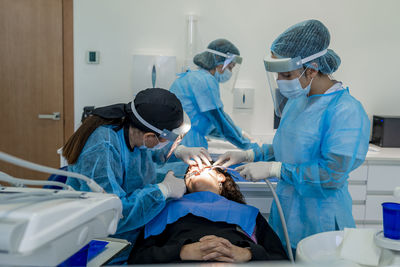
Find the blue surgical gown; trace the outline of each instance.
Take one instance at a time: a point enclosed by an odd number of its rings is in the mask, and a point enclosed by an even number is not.
[[[80,173],[95,180],[108,193],[116,194],[122,201],[123,212],[123,217],[119,222],[116,233],[113,237],[125,239],[134,244],[135,241],[142,227],[159,213],[164,208],[166,201],[162,193],[157,185],[154,158],[154,154],[148,150],[136,148],[132,151],[129,150],[124,139],[124,130],[122,129],[116,132],[109,126],[100,126],[89,137],[76,163],[67,167],[69,171]],[[84,191],[90,191],[85,182],[74,178],[68,178],[67,183],[77,190]],[[126,260],[130,251],[121,256],[118,260]]]
[[[223,104],[220,98],[219,84],[213,75],[211,75],[207,70],[202,69],[194,71],[189,71],[181,74],[171,86],[170,91],[176,95],[181,102],[184,110],[188,115],[191,121],[191,129],[183,139],[182,144],[191,147],[203,147],[208,148],[208,144],[205,136],[215,129],[220,134],[227,140],[236,146],[242,149],[247,149],[254,146],[248,139],[242,136],[241,129],[236,126],[231,119],[223,110]]]
[[[299,241],[306,237],[317,233],[342,229],[346,227],[356,227],[352,215],[352,200],[348,190],[348,181],[349,173],[361,165],[365,159],[368,149],[370,129],[370,123],[366,113],[360,103],[350,95],[348,90],[344,89],[333,93],[293,99],[289,100],[285,107],[280,124],[273,141],[273,145],[265,145],[260,149],[254,149],[256,155],[254,160],[273,160],[282,162],[281,177],[276,190],[282,206],[288,229],[292,248],[296,248]],[[286,244],[281,223],[275,201],[272,206],[269,222],[282,241]]]

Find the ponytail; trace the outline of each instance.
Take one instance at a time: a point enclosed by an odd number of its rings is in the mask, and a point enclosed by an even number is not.
[[[68,164],[72,164],[76,163],[83,148],[91,134],[99,127],[103,125],[116,125],[121,127],[124,121],[122,118],[116,119],[105,119],[95,115],[92,115],[86,118],[82,124],[74,134],[69,138],[67,142],[63,147],[63,156],[67,159]]]

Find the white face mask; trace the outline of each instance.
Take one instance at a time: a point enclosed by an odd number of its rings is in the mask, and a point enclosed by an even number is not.
[[[292,80],[278,80],[276,81],[281,94],[287,98],[289,99],[296,98],[301,96],[305,96],[309,93],[312,81],[312,79],[310,83],[306,88],[302,88],[301,84],[299,80],[306,70],[304,70],[300,77]]]
[[[226,68],[222,74],[217,70],[215,70],[215,72],[214,76],[217,80],[219,83],[223,83],[228,81],[232,76],[232,72],[228,69]]]

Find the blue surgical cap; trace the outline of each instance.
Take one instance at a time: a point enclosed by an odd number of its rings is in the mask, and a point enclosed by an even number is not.
[[[271,51],[278,57],[294,58],[299,56],[303,59],[307,57],[327,49],[330,43],[330,33],[324,24],[317,20],[307,20],[294,25],[289,28],[277,37],[271,46]],[[313,62],[317,63],[319,71],[324,74],[331,74],[337,70],[341,62],[340,57],[332,50],[328,48],[328,53],[305,64],[306,67],[315,68],[310,64]]]
[[[196,55],[193,60],[194,64],[204,69],[209,70],[213,69],[218,65],[223,64],[226,58],[222,56],[216,55],[210,52],[203,52],[201,53]],[[218,39],[213,41],[209,44],[207,48],[223,53],[227,54],[228,53],[237,55],[241,55],[238,49],[234,44],[229,41],[225,39]]]

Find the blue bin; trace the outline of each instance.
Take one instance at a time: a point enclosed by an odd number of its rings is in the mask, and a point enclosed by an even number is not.
[[[88,259],[87,261],[88,256],[89,244],[88,244],[85,246],[69,258],[59,265],[57,266],[60,267],[83,267],[87,265]]]
[[[383,213],[383,224],[384,236],[387,238],[398,240],[400,239],[400,203],[386,202],[382,203]]]
[[[108,243],[107,241],[93,240],[92,241],[77,252],[58,266],[59,267],[76,267],[87,266],[87,263],[103,251]]]

